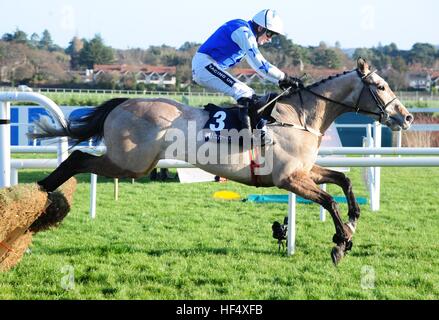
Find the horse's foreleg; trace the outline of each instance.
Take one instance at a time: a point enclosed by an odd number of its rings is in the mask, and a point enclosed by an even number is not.
[[[350,180],[344,173],[320,167],[315,164],[310,173],[311,177],[316,184],[323,184],[330,183],[335,184],[341,187],[346,197],[348,204],[348,208],[349,224],[353,231],[355,231],[358,220],[360,216],[360,208],[357,202],[354,194],[352,188],[352,184]]]
[[[37,183],[44,188],[48,192],[52,192],[73,176],[80,173],[93,173],[104,176],[117,178],[130,177],[136,177],[140,176],[128,171],[122,169],[115,165],[105,156],[96,156],[76,150],[49,175],[44,179]]]
[[[305,172],[295,172],[281,181],[279,187],[292,192],[306,199],[310,200],[319,204],[325,208],[330,213],[334,223],[336,232],[333,238],[333,240],[336,244],[331,253],[332,259],[335,265],[339,262],[344,255],[345,251],[349,250],[352,244],[351,239],[353,234],[353,230],[348,225],[344,224],[339,214],[338,205],[331,195],[320,189],[318,185],[314,182],[309,173]]]

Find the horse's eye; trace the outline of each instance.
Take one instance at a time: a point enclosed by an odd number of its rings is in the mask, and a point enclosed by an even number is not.
[[[377,89],[383,91],[385,90],[385,86],[383,85],[379,85],[378,84]]]

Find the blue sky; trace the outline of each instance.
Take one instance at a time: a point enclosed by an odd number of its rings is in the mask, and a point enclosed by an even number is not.
[[[257,0],[222,0],[218,1],[198,0],[144,0],[125,0],[121,1],[107,0],[36,0],[2,0],[0,7],[0,35],[14,31],[17,27],[29,34],[36,32],[40,35],[45,28],[49,30],[55,43],[65,48],[74,35],[89,39],[99,32],[106,44],[116,48],[123,49],[166,44],[177,48],[187,41],[202,43],[222,22],[236,18],[249,19],[261,9],[270,8],[277,10],[284,21],[288,38],[303,46],[315,46],[324,41],[333,46],[338,40],[344,48],[377,46],[380,41],[383,45],[395,42],[400,49],[410,49],[415,42],[428,42],[434,44],[439,44],[437,17],[439,10],[439,0],[402,1],[398,0],[336,0],[330,1],[316,0],[312,1],[280,0],[261,1]]]

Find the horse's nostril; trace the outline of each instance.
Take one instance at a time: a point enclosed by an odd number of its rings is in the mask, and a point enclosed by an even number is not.
[[[406,122],[411,123],[412,123],[414,119],[413,115],[410,114],[405,117]]]

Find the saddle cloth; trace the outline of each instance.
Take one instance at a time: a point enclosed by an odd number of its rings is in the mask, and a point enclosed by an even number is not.
[[[231,143],[232,138],[227,134],[221,134],[222,129],[223,130],[229,131],[235,128],[238,132],[243,129],[242,117],[240,115],[240,107],[222,108],[213,104],[209,104],[204,107],[205,110],[209,112],[209,119],[205,124],[204,129],[206,132],[205,137],[205,141],[216,140],[218,143],[223,142]],[[277,97],[277,93],[270,93],[264,96],[259,97],[256,108],[253,112],[255,120],[253,119],[254,123],[258,123],[263,118],[270,123],[275,120],[271,115],[276,104],[274,97]],[[242,136],[238,139],[241,146],[242,144]]]
[[[219,143],[223,142],[232,143],[233,139],[233,134],[235,131],[231,132],[229,131],[235,128],[236,134],[243,129],[243,124],[240,117],[240,107],[222,108],[213,104],[209,104],[204,107],[205,110],[209,112],[209,118],[204,126],[204,141],[215,141]],[[241,143],[242,137],[238,138],[237,142]]]

